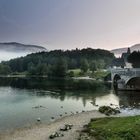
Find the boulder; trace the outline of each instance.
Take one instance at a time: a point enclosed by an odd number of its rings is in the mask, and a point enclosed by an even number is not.
[[[100,112],[108,116],[111,115],[115,115],[121,112],[117,109],[112,108],[109,106],[102,106],[100,107],[99,108],[99,112]]]
[[[53,139],[57,137],[63,137],[64,135],[64,134],[57,132],[52,133],[49,137],[51,139]]]
[[[71,129],[72,129],[73,125],[71,124],[65,124],[64,126],[60,128],[60,131],[67,131]]]

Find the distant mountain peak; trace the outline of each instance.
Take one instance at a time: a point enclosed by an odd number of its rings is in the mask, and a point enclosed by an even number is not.
[[[136,44],[130,47],[127,47],[115,49],[114,49],[110,51],[116,55],[114,56],[121,56],[121,54],[127,52],[127,49],[130,48],[131,52],[136,51],[138,51],[139,50],[140,52],[140,44]]]
[[[136,44],[132,46],[131,45],[131,49],[133,49],[140,50],[140,44]]]
[[[16,52],[23,52],[21,53],[26,52],[31,53],[43,51],[47,51],[47,49],[41,46],[33,45],[29,45],[16,42],[3,42],[5,43],[0,43],[0,51]]]

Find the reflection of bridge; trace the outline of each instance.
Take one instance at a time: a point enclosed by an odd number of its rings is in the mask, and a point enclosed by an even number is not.
[[[124,69],[111,69],[111,77],[113,84],[113,85],[115,89],[124,90],[140,90],[140,68],[126,68]]]

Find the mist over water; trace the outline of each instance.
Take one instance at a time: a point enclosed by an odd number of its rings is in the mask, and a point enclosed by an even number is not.
[[[11,59],[23,56],[27,56],[26,55],[31,53],[27,52],[10,52],[4,51],[0,51],[0,63],[2,61],[6,61]]]

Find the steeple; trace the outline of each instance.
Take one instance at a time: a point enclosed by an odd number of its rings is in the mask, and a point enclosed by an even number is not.
[[[131,54],[131,52],[130,48],[128,48],[127,53],[127,54]]]

